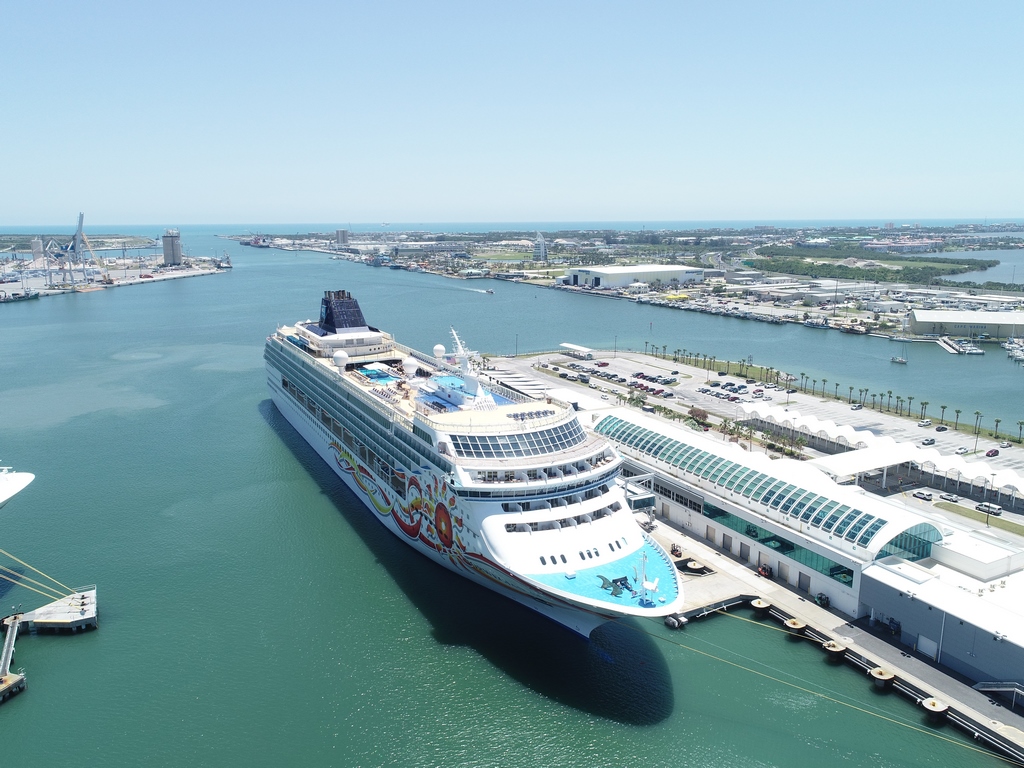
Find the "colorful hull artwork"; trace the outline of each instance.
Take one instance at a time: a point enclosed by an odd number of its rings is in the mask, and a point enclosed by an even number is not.
[[[407,485],[406,501],[402,500],[392,493],[389,487],[382,483],[344,446],[332,440],[330,446],[338,466],[350,478],[379,516],[392,518],[398,528],[405,536],[418,542],[450,560],[452,564],[464,568],[470,567],[466,557],[466,548],[462,540],[464,521],[456,512],[457,499],[448,486],[447,481],[432,474],[411,473],[405,478]]]

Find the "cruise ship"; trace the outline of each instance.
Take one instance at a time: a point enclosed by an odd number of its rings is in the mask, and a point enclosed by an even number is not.
[[[0,467],[0,508],[6,505],[8,501],[23,490],[34,480],[35,476],[30,473],[13,471],[13,467]]]
[[[474,353],[468,351],[454,330],[452,351],[438,343],[429,355],[397,343],[391,335],[367,324],[357,301],[346,291],[326,291],[318,319],[278,328],[267,340],[264,354],[271,396],[278,410],[357,495],[373,516],[406,543],[443,566],[524,605],[586,637],[600,624],[625,617],[664,617],[682,610],[683,592],[680,576],[668,554],[636,521],[620,470],[621,458],[604,437],[584,430],[572,405],[550,398],[538,400],[487,381],[473,365]]]

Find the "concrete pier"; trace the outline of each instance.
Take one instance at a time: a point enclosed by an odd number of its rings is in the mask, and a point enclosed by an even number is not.
[[[98,614],[95,584],[78,590],[70,596],[50,603],[38,609],[24,613],[21,620],[27,628],[33,631],[74,632],[98,628]]]
[[[893,691],[922,708],[933,723],[947,722],[997,753],[1024,763],[1024,719],[1004,708],[994,709],[992,701],[985,693],[975,690],[922,661],[852,625],[845,616],[822,607],[790,586],[759,575],[752,564],[742,564],[700,538],[692,537],[658,517],[657,526],[652,535],[668,550],[674,545],[685,563],[694,561],[705,566],[701,573],[682,567],[686,601],[683,614],[690,619],[700,619],[724,612],[741,601],[778,623],[790,638],[808,639],[819,643],[828,659],[848,664],[862,671],[875,686]],[[802,635],[793,631],[802,626]]]

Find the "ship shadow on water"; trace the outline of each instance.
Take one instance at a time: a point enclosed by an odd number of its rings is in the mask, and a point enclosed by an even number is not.
[[[506,674],[537,693],[590,714],[626,724],[653,725],[670,718],[675,704],[669,666],[654,640],[633,620],[610,622],[596,629],[588,640],[525,607],[449,571],[403,543],[381,524],[283,417],[268,398],[258,408],[266,421],[348,522],[400,588],[433,627],[433,636],[440,644],[471,647]]]

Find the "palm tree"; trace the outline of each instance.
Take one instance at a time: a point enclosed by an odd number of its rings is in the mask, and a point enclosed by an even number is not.
[[[888,398],[887,411],[891,411],[892,390],[887,390]]]
[[[852,393],[854,388],[851,384],[848,388],[849,390],[849,401],[852,405],[853,400],[852,399]],[[859,390],[859,392],[861,391],[863,390]]]
[[[954,411],[956,415],[956,418],[954,427],[954,431],[958,430],[957,429],[959,416],[961,412],[961,409],[955,409]]]
[[[812,393],[812,397],[815,394],[816,388],[817,379],[813,379]]]
[[[838,400],[838,390],[840,386],[840,384],[836,382],[835,387],[834,397]],[[852,391],[852,386],[851,388],[851,393]]]
[[[941,414],[940,417],[940,423],[944,423],[944,413],[948,406],[944,405],[940,405]]]
[[[921,409],[920,413],[921,415],[921,419],[924,420],[926,416],[926,411],[930,401],[921,401],[919,405]]]
[[[975,410],[974,414],[976,418],[975,431],[976,434],[979,434],[980,426],[980,421],[983,416],[982,412]]]
[[[823,378],[822,381],[823,386],[822,387],[822,397],[825,397],[825,386],[827,383],[827,378]]]
[[[719,426],[719,431],[721,431],[723,435],[723,440],[725,440],[730,433],[732,429],[733,425],[729,419],[723,418]]]
[[[1019,432],[1018,441],[1019,443],[1023,440],[1022,433],[1024,433],[1024,421],[1018,421],[1017,423],[1019,428]]]
[[[874,409],[876,404],[876,394],[872,393],[871,395],[872,399],[872,409]]]
[[[649,341],[645,341],[645,355],[646,355],[648,351]]]
[[[801,381],[801,391],[805,391],[805,385],[806,373],[802,372],[800,373]]]
[[[1000,418],[996,418],[995,420],[994,418],[995,427],[994,436],[993,434],[994,439],[998,439],[998,431],[1001,420]]]
[[[663,344],[662,346],[663,354],[663,359],[665,358],[667,349],[667,344]]]
[[[806,446],[807,442],[806,438],[797,436],[792,441],[793,451],[796,456],[802,456],[802,449]]]
[[[680,358],[680,354],[681,350],[678,348],[674,350],[674,363],[678,363]]]
[[[907,414],[909,416],[911,412],[912,402],[914,398],[914,396],[908,396],[907,400],[908,408]]]

